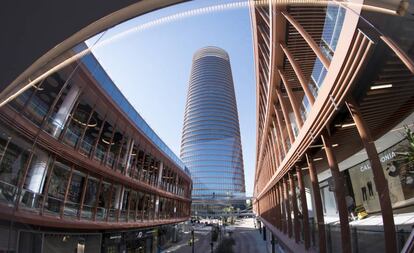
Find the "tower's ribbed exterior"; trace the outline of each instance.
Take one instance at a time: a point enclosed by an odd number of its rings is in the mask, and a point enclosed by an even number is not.
[[[206,47],[199,50],[194,54],[184,118],[181,152],[181,157],[183,161],[190,170],[193,180],[193,190],[192,194],[193,202],[193,215],[215,215],[222,211],[224,207],[231,205],[235,208],[240,207],[245,202],[240,200],[245,196],[245,189],[243,161],[237,107],[229,58],[228,54],[222,49],[215,47]]]

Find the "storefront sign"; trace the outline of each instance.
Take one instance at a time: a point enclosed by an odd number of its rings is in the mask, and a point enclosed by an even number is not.
[[[386,150],[384,154],[383,152],[380,156],[380,159],[381,163],[385,163],[390,160],[396,157],[396,153],[394,151],[388,152]],[[370,161],[365,161],[367,162],[363,162],[360,167],[360,171],[363,172],[367,170],[371,170],[371,166],[369,162]]]
[[[384,151],[379,154],[379,158],[382,166],[385,177],[388,183],[390,197],[393,207],[400,206],[406,200],[414,198],[414,165],[406,159],[409,148],[409,144],[407,140],[404,140]],[[375,212],[380,210],[379,197],[375,186],[373,173],[371,167],[370,161],[368,160],[349,169],[356,205],[363,205],[368,212]]]

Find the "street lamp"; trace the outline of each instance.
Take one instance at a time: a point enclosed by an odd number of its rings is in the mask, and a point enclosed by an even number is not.
[[[191,231],[192,241],[192,253],[194,253],[194,246],[195,242],[194,235],[194,226]]]

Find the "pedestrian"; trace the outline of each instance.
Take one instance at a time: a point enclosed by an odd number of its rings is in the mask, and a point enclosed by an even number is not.
[[[355,220],[354,212],[355,208],[355,203],[353,198],[349,195],[348,194],[345,198],[347,206],[348,212],[349,215],[352,221]]]

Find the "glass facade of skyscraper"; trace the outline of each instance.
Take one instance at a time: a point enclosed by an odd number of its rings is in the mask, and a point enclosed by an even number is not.
[[[207,47],[199,50],[194,54],[193,63],[190,79],[184,121],[181,152],[181,158],[191,172],[193,181],[193,206],[192,211],[194,215],[208,216],[218,214],[225,207],[231,206],[235,208],[240,207],[244,204],[245,189],[243,161],[238,116],[233,82],[228,54],[222,49],[214,47]]]

